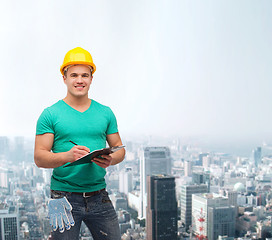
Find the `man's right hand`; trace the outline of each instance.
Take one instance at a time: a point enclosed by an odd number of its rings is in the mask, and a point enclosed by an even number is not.
[[[67,158],[68,162],[73,162],[86,155],[90,152],[90,149],[84,146],[82,146],[76,145],[67,152]]]
[[[90,152],[89,148],[82,146],[77,145],[73,147],[68,151],[67,152],[53,153],[51,150],[53,145],[54,139],[54,134],[50,133],[44,133],[46,134],[38,135],[36,137],[35,142],[34,159],[37,166],[43,168],[56,168],[64,165],[65,164],[69,162],[73,162],[84,156]]]

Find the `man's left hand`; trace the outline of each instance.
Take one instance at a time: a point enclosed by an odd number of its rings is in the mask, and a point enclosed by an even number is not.
[[[91,160],[99,166],[103,168],[106,168],[110,166],[112,161],[112,157],[111,154],[109,155],[101,155],[101,158],[93,158],[95,159]]]

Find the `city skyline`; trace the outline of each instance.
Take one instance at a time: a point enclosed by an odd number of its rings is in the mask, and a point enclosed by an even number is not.
[[[218,234],[233,236],[234,228],[236,237],[271,237],[272,189],[272,130],[270,105],[272,101],[270,76],[272,55],[271,42],[272,38],[271,25],[272,2],[268,0],[257,2],[252,0],[230,1],[207,0],[203,1],[157,0],[130,2],[122,0],[98,2],[94,1],[39,1],[30,0],[26,2],[13,0],[2,2],[0,37],[1,60],[0,122],[0,203],[6,203],[1,210],[2,218],[6,217],[9,206],[17,212],[17,237],[35,239],[47,238],[50,231],[47,204],[49,198],[51,169],[38,168],[33,161],[33,153],[36,122],[43,109],[65,97],[66,91],[59,68],[67,51],[75,47],[82,47],[90,51],[97,67],[92,84],[89,97],[112,108],[118,120],[119,131],[128,153],[124,162],[108,168],[106,178],[108,191],[117,214],[122,237],[126,240],[137,234],[136,240],[145,239],[148,227],[156,225],[144,217],[148,210],[144,207],[148,200],[144,196],[146,176],[142,173],[168,174],[173,178],[172,201],[176,197],[178,208],[177,234],[180,240],[195,235],[201,235],[199,216],[203,213],[205,235]],[[149,157],[141,158],[144,148],[169,148],[166,160],[171,164],[166,166],[157,155],[151,165]],[[225,207],[197,203],[218,197],[224,200],[229,212],[227,216]],[[169,197],[169,192],[162,190],[156,204]],[[87,229],[81,228],[81,239],[91,239]],[[196,193],[210,192],[196,202]],[[218,223],[232,231],[219,231]],[[9,222],[7,226],[9,231],[16,225]],[[150,199],[155,196],[157,190],[150,194]],[[168,189],[162,184],[159,189]],[[167,208],[164,202],[161,207]]]
[[[89,50],[92,54],[97,68],[91,88],[90,97],[112,108],[117,117],[120,133],[125,136],[142,135],[177,136],[197,136],[230,142],[236,139],[254,141],[271,141],[272,129],[270,122],[272,113],[269,109],[272,98],[270,91],[271,87],[270,74],[271,50],[270,45],[272,34],[270,30],[272,1],[230,1],[226,2],[210,1],[201,2],[173,1],[166,3],[162,1],[134,2],[119,1],[102,3],[81,1],[77,3],[79,11],[74,11],[73,1],[57,2],[38,1],[22,2],[17,1],[3,2],[3,13],[0,17],[2,23],[0,45],[2,56],[0,63],[2,88],[0,90],[0,111],[2,115],[0,122],[0,136],[8,135],[35,136],[35,128],[38,117],[44,108],[63,98],[66,92],[59,69],[66,51],[74,47],[80,46]]]
[[[123,240],[133,239],[138,240],[149,239],[151,227],[166,239],[172,230],[170,222],[177,222],[178,239],[193,239],[193,236],[202,234],[210,239],[214,233],[214,240],[220,235],[225,238],[227,236],[258,238],[265,236],[272,236],[271,227],[272,192],[271,188],[272,164],[272,151],[261,147],[255,147],[250,158],[219,152],[204,152],[202,149],[174,141],[165,144],[166,147],[148,147],[147,142],[136,142],[132,140],[127,143],[127,156],[125,161],[120,164],[108,168],[106,178],[107,186],[113,205],[116,210]],[[50,231],[50,227],[47,216],[47,204],[50,197],[50,178],[52,169],[38,168],[33,161],[33,151],[29,151],[33,146],[23,137],[18,137],[12,140],[7,137],[0,137],[0,204],[3,208],[0,214],[2,218],[8,218],[8,208],[15,209],[19,217],[20,239],[46,239]],[[147,179],[155,179],[154,185],[147,187],[147,207],[145,211],[150,213],[142,219],[140,203],[145,201],[141,196],[145,181],[141,172],[148,174]],[[166,205],[170,203],[175,205],[175,198],[178,204],[177,213],[179,218],[175,218],[175,212],[171,213]],[[81,239],[91,240],[90,233],[86,227],[81,227]],[[165,171],[169,165],[162,162],[171,162],[171,172]],[[141,164],[144,150],[147,164]],[[14,226],[10,220],[7,226],[8,231]],[[167,183],[162,179],[171,179],[171,186]],[[225,202],[219,205],[214,205],[218,200]],[[203,197],[196,200],[201,192]],[[163,223],[163,228],[157,227]],[[163,215],[163,222],[159,219]]]

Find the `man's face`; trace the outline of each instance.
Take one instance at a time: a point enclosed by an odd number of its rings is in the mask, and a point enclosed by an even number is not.
[[[75,97],[82,97],[88,95],[88,92],[92,81],[92,77],[90,68],[88,66],[84,65],[77,65],[69,67],[69,68],[66,74],[66,76],[63,76],[64,82],[67,86],[68,95],[69,94]]]

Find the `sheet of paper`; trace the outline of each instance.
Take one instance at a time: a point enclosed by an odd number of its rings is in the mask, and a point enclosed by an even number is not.
[[[122,146],[118,146],[109,148],[105,148],[97,150],[94,151],[86,155],[74,162],[66,164],[64,167],[69,167],[84,164],[91,163],[93,158],[95,158],[101,155],[107,155],[111,153],[115,152],[125,147],[124,145],[120,145]]]

